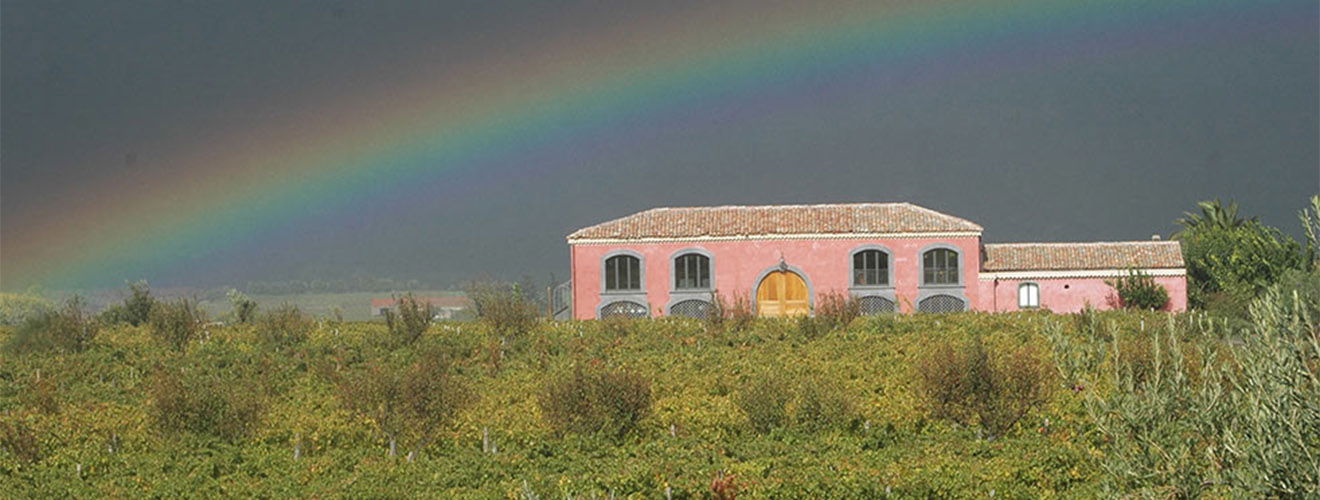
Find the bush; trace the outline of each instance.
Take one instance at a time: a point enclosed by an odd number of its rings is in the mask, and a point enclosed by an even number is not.
[[[1123,363],[1110,363],[1107,376],[1116,387],[1104,393],[1094,392],[1086,401],[1087,410],[1106,446],[1099,461],[1109,493],[1186,498],[1215,497],[1313,498],[1320,493],[1320,457],[1314,453],[1320,439],[1320,331],[1315,320],[1307,318],[1298,296],[1288,297],[1271,288],[1252,304],[1250,334],[1226,342],[1219,330],[1197,322],[1182,326],[1172,320],[1148,338],[1154,364],[1144,377],[1138,377]]]
[[[551,382],[544,389],[538,402],[543,416],[555,431],[585,434],[597,433],[614,437],[620,437],[635,429],[639,421],[650,413],[652,402],[652,392],[649,380],[637,374],[623,370],[599,369],[585,369],[579,366],[570,375]]]
[[[161,302],[151,309],[150,318],[150,328],[153,336],[159,341],[177,351],[185,351],[189,343],[200,338],[205,320],[204,312],[197,307],[196,302],[186,298],[173,302]]]
[[[724,296],[715,292],[714,308],[711,315],[718,311],[720,316],[720,320],[715,320],[717,325],[721,327],[727,326],[731,331],[742,331],[749,327],[756,318],[755,314],[752,309],[751,302],[746,293],[735,293],[731,302],[727,301]]]
[[[0,420],[0,448],[6,450],[19,461],[30,463],[35,463],[41,460],[42,456],[39,443],[33,431],[23,422],[15,418],[11,419],[7,417]]]
[[[807,430],[820,430],[830,428],[845,428],[856,422],[858,413],[855,402],[837,383],[818,378],[808,378],[799,385],[792,413],[794,423]]]
[[[467,295],[473,302],[477,318],[488,325],[495,334],[503,338],[520,336],[530,331],[535,325],[540,315],[538,305],[526,296],[521,286],[517,284],[486,282],[474,282],[465,286]]]
[[[27,353],[51,350],[70,353],[81,352],[89,348],[99,330],[99,326],[92,316],[86,312],[83,300],[76,296],[67,300],[61,308],[53,310],[43,310],[30,317],[21,324],[10,339],[7,348],[13,352]]]
[[[819,296],[815,312],[815,317],[827,332],[846,327],[860,315],[860,304],[851,295],[837,292],[826,292]]]
[[[1129,308],[1153,310],[1161,310],[1168,304],[1169,298],[1167,291],[1164,287],[1156,283],[1152,277],[1139,270],[1131,269],[1126,276],[1122,276],[1112,280],[1106,280],[1106,284],[1116,289],[1121,305],[1125,308]]]
[[[168,432],[186,432],[208,435],[230,441],[237,441],[249,435],[259,422],[266,406],[257,385],[216,373],[210,373],[203,366],[194,366],[183,368],[158,367],[148,388],[151,414],[159,429]]]
[[[151,295],[149,285],[144,281],[129,284],[130,295],[121,304],[113,305],[102,312],[101,317],[102,321],[108,324],[127,324],[138,326],[149,322],[151,313],[158,301]]]
[[[427,330],[432,322],[433,310],[430,304],[424,300],[419,300],[410,293],[400,297],[396,297],[397,310],[385,310],[385,319],[390,336],[396,345],[410,345],[417,341]]]
[[[472,403],[474,395],[468,387],[449,373],[449,366],[437,352],[423,353],[418,361],[405,368],[396,368],[378,360],[370,363],[357,372],[341,378],[337,382],[339,396],[345,407],[364,417],[371,419],[388,442],[391,456],[395,456],[400,443],[410,450],[409,459],[438,436],[439,432],[455,418],[458,412]]]
[[[252,322],[256,317],[258,306],[257,302],[236,289],[230,289],[226,295],[232,306],[232,314],[237,322],[246,324]]]
[[[295,306],[289,304],[285,304],[280,307],[261,315],[257,330],[257,337],[265,345],[277,347],[292,346],[302,344],[310,335],[315,326],[314,321]]]
[[[1048,380],[1052,369],[1032,345],[1026,345],[992,358],[979,337],[967,344],[956,347],[947,342],[940,342],[917,364],[920,389],[932,417],[948,419],[965,425],[978,424],[992,437],[999,436],[1010,430],[1022,417],[1045,401],[1049,387]]]
[[[27,294],[5,293],[0,293],[0,326],[16,326],[41,313],[52,310],[56,307],[48,300],[39,296]]]
[[[767,433],[776,428],[783,427],[789,420],[788,405],[792,397],[791,388],[786,379],[779,375],[774,373],[755,377],[734,398],[735,404],[747,415],[749,422],[754,430],[759,433]]]

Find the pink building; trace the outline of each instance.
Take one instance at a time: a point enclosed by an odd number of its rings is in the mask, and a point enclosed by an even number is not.
[[[821,293],[834,292],[855,296],[866,313],[906,312],[995,311],[1044,308],[1057,312],[1076,312],[1088,304],[1100,310],[1117,306],[1117,296],[1105,281],[1139,268],[1168,290],[1170,311],[1186,309],[1185,271],[1179,242],[1159,240],[1103,243],[1035,243],[983,244],[981,225],[905,202],[847,204],[657,208],[584,228],[568,236],[572,269],[572,318],[584,319],[614,316],[705,315],[715,292],[729,300],[745,295],[759,315],[809,314]]]

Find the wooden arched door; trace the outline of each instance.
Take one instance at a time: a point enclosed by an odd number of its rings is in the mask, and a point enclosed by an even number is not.
[[[757,289],[757,310],[760,316],[767,317],[776,317],[800,315],[806,315],[810,313],[809,297],[807,285],[801,276],[791,271],[773,271],[763,278]]]

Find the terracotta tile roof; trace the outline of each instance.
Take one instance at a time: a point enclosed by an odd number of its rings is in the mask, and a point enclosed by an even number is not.
[[[869,233],[981,232],[983,227],[966,220],[907,203],[854,203],[849,204],[691,207],[677,208],[656,208],[581,229],[568,236],[569,241],[585,239],[621,239],[770,236],[826,234],[839,235]]]
[[[982,271],[1085,270],[1138,268],[1155,269],[1184,268],[1180,242],[1172,240],[1165,241],[1153,240],[1147,241],[1080,243],[1012,243],[984,245],[985,261],[982,266]]]

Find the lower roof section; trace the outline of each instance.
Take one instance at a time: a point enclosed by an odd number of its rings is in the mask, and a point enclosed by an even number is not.
[[[1065,272],[1077,277],[1090,271],[1098,276],[1111,276],[1115,270],[1139,269],[1146,270],[1150,275],[1153,271],[1186,273],[1180,243],[1176,241],[1149,240],[1145,241],[1074,243],[1016,243],[984,244],[985,259],[981,267],[983,278],[986,274],[1031,273],[1038,276],[1043,272]]]

